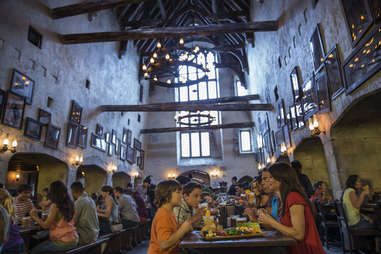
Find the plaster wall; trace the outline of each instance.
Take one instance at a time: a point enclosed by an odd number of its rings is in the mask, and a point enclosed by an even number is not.
[[[291,89],[290,74],[295,66],[299,66],[302,83],[310,77],[314,68],[309,43],[310,38],[317,24],[320,23],[322,38],[326,53],[337,44],[341,62],[353,52],[350,36],[346,23],[340,0],[319,0],[315,8],[311,5],[313,1],[287,0],[271,0],[262,2],[251,0],[252,21],[275,20],[279,19],[279,29],[275,32],[255,32],[255,47],[248,45],[247,49],[249,66],[248,82],[251,93],[259,93],[262,102],[269,102],[276,106],[274,88],[277,86],[279,97],[285,101],[286,111],[294,103]],[[318,115],[319,125],[322,132],[319,137],[322,141],[330,179],[335,197],[340,198],[342,186],[340,179],[336,158],[340,152],[335,150],[332,143],[330,131],[332,126],[349,106],[357,99],[376,90],[381,87],[381,73],[378,72],[351,94],[342,93],[336,98],[331,100],[331,112]],[[289,156],[293,158],[295,148],[306,138],[310,137],[310,132],[308,128],[295,130],[291,132],[292,145],[289,149]],[[277,130],[276,120],[277,110],[269,111],[270,127],[273,131]],[[265,118],[265,113],[252,112],[252,117],[258,127]]]
[[[50,155],[67,163],[71,169],[67,177],[68,183],[75,180],[76,168],[71,166],[73,157],[79,153],[83,154],[84,162],[88,164],[95,164],[105,169],[109,163],[114,161],[118,166],[118,170],[129,172],[133,167],[126,162],[90,147],[90,133],[94,132],[97,123],[102,124],[105,133],[116,129],[118,139],[121,138],[123,128],[128,128],[132,130],[133,136],[144,143],[144,137],[138,134],[145,121],[145,113],[140,113],[142,121],[138,122],[138,113],[95,113],[96,107],[106,104],[139,104],[139,87],[138,68],[139,58],[132,43],[128,44],[127,51],[123,59],[118,59],[119,42],[65,45],[60,43],[58,34],[85,33],[108,31],[119,31],[119,26],[111,9],[94,13],[91,23],[86,14],[54,20],[49,17],[47,9],[82,2],[77,0],[64,1],[53,0],[31,1],[23,0],[19,1],[7,0],[0,2],[0,88],[7,91],[10,87],[11,73],[14,68],[23,73],[35,81],[33,100],[32,105],[26,105],[24,115],[37,120],[39,107],[52,114],[52,124],[62,129],[57,150],[43,146],[45,135],[45,128],[40,141],[36,141],[23,136],[23,131],[0,125],[0,143],[8,133],[11,140],[17,139],[18,143],[17,152],[37,152]],[[65,145],[67,123],[72,99],[77,102],[84,108],[81,123],[89,128],[87,148],[83,150],[70,148]],[[41,49],[28,42],[27,38],[29,25],[33,27],[42,34],[43,40]],[[7,164],[12,154],[8,152],[0,154],[0,182],[4,182],[7,170]],[[143,81],[144,91],[143,103],[148,96],[148,86]],[[86,80],[90,80],[90,88],[85,88]],[[48,96],[53,100],[50,106],[47,105]]]

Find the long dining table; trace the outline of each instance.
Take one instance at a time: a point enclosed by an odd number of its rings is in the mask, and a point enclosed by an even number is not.
[[[255,253],[257,254],[264,253],[268,254],[273,253],[281,253],[282,248],[289,246],[295,245],[297,244],[296,240],[290,237],[282,235],[276,231],[263,231],[263,235],[256,237],[248,239],[228,240],[208,241],[204,241],[200,235],[200,231],[193,231],[185,236],[185,237],[180,243],[180,248],[191,249],[198,249],[202,252],[210,254],[219,253],[217,254],[232,253],[236,252],[238,254],[251,253]]]

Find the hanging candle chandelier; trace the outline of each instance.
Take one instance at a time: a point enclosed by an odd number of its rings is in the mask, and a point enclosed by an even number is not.
[[[199,111],[195,112],[187,112],[183,113],[181,112],[177,115],[175,115],[174,119],[176,123],[182,125],[190,127],[197,127],[209,125],[213,123],[216,119],[217,118],[213,116],[212,117],[210,113],[202,113]]]
[[[199,45],[197,45],[193,48],[188,48],[184,47],[184,39],[180,37],[178,47],[170,51],[162,46],[161,42],[157,42],[156,49],[148,59],[148,61],[142,65],[142,70],[144,74],[144,78],[151,81],[155,85],[174,88],[179,87],[186,86],[198,83],[202,81],[206,81],[208,78],[206,74],[209,70],[204,65],[196,63],[197,54],[201,52]],[[189,80],[185,81],[179,79],[179,66],[193,66],[200,76],[197,80]]]

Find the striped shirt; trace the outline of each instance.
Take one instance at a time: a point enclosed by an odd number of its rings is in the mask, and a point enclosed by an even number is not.
[[[21,224],[22,220],[22,218],[29,214],[29,213],[34,207],[33,203],[31,199],[24,200],[20,200],[20,199],[16,197],[14,200],[15,213],[17,222],[19,224]]]
[[[182,200],[181,206],[177,207],[174,208],[174,212],[178,223],[180,225],[192,217],[195,212],[194,209],[189,207],[183,197]]]

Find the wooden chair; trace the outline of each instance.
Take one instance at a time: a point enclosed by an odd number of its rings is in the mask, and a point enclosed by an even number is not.
[[[336,201],[336,209],[338,212],[339,216],[338,216],[340,231],[341,240],[343,251],[343,253],[364,253],[358,248],[358,244],[362,242],[358,240],[361,237],[373,237],[375,240],[377,236],[380,236],[379,232],[375,229],[354,229],[349,227],[347,223],[347,220],[345,212],[342,204],[340,201]]]
[[[318,199],[314,199],[314,206],[315,204],[317,214],[317,218],[316,222],[319,230],[321,240],[326,246],[328,250],[329,248],[329,244],[332,243],[336,243],[336,241],[331,241],[331,239],[334,239],[334,236],[339,234],[339,224],[337,220],[337,215],[335,219],[336,220],[328,220],[328,219],[324,211],[321,207],[321,205]]]

